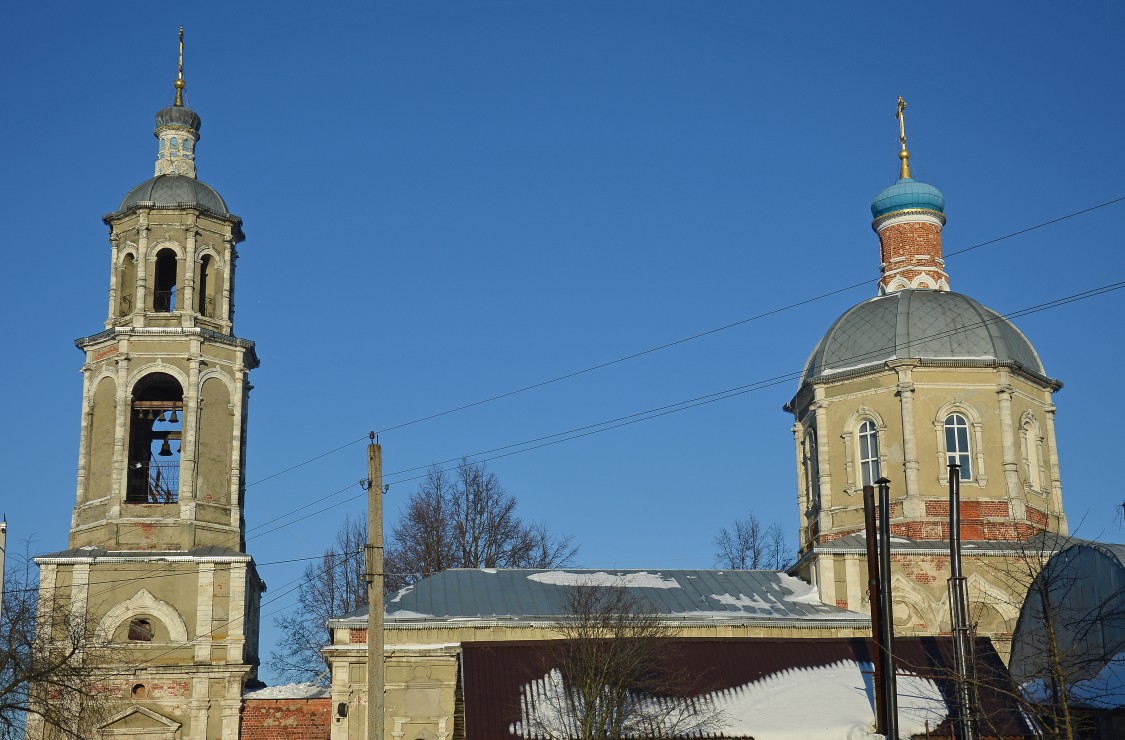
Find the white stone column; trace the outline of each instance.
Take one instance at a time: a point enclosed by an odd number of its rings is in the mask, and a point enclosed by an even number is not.
[[[186,241],[184,267],[183,292],[181,326],[188,327],[195,325],[194,317],[196,310],[195,290],[196,284],[196,273],[197,265],[196,261],[197,239],[198,232],[196,226],[196,218],[191,216],[185,230]]]
[[[119,338],[116,380],[116,401],[114,435],[113,468],[111,482],[111,494],[107,509],[107,519],[114,520],[120,517],[120,504],[124,499],[127,485],[128,447],[128,438],[130,423],[131,406],[128,382],[130,359],[128,352],[129,348],[129,338]]]
[[[806,484],[807,471],[805,470],[803,450],[803,444],[804,428],[799,422],[794,424],[791,430],[794,436],[798,500],[799,508],[802,518],[812,506]]]
[[[249,615],[246,602],[247,564],[243,562],[236,562],[231,564],[229,574],[228,601],[228,617],[227,662],[242,662],[245,644],[245,625],[246,619]]]
[[[836,588],[834,561],[831,557],[821,556],[816,559],[816,567],[818,571],[817,578],[817,583],[819,590],[820,597],[822,602],[835,606],[837,597]]]
[[[1007,370],[1002,369],[998,371],[996,392],[998,400],[1001,424],[1003,459],[1002,463],[1009,506],[1009,519],[1021,522],[1026,519],[1026,508],[1018,473],[1018,462],[1016,453],[1015,434],[1012,412],[1011,401],[1014,391]]]
[[[1046,441],[1048,448],[1048,456],[1050,463],[1050,476],[1053,513],[1058,517],[1060,533],[1064,535],[1068,535],[1068,525],[1065,513],[1063,508],[1061,478],[1055,431],[1055,416],[1057,409],[1053,404],[1048,402],[1045,406]]]
[[[83,365],[82,372],[83,383],[78,462],[76,478],[76,506],[72,513],[72,529],[78,526],[78,507],[85,503],[88,478],[87,474],[89,437],[94,412],[93,395],[93,389],[91,385],[91,375],[94,368],[89,362],[91,354],[88,350],[87,355],[88,362]]]
[[[89,582],[91,566],[88,562],[73,565],[72,582],[70,594],[70,614],[73,625],[85,625],[87,617],[89,590]]]
[[[241,494],[244,490],[243,471],[243,462],[246,450],[246,418],[250,385],[247,378],[248,372],[242,361],[245,351],[242,350],[233,369],[234,393],[231,399],[231,431],[232,435],[230,479],[231,527],[241,528],[242,505]]]
[[[234,240],[231,236],[224,236],[223,240],[227,257],[226,262],[226,268],[223,273],[223,283],[221,295],[221,314],[219,318],[223,321],[230,331],[233,326],[233,297],[236,261],[238,257]]]
[[[905,497],[903,504],[903,516],[907,519],[917,519],[925,516],[925,507],[919,479],[919,465],[913,402],[915,388],[912,378],[913,361],[893,364],[898,376],[897,392],[900,402],[900,407],[904,461]]]
[[[107,323],[113,321],[116,316],[117,310],[117,302],[116,297],[119,290],[120,275],[123,270],[122,266],[118,264],[117,256],[120,237],[116,232],[112,232],[110,237],[111,267],[110,274],[109,297],[109,307],[107,319]]]
[[[197,581],[197,615],[194,640],[195,663],[211,664],[211,656],[215,575],[215,563],[204,562],[197,565],[198,570]],[[206,682],[203,695],[206,696]]]
[[[830,509],[835,505],[835,492],[832,487],[831,478],[830,455],[830,439],[827,409],[829,403],[826,399],[824,387],[817,385],[814,389],[814,400],[811,408],[815,411],[816,417],[817,448],[819,481],[819,508],[818,521],[821,536],[832,529],[832,521]]]
[[[181,518],[194,521],[196,514],[196,502],[194,494],[196,485],[196,462],[198,457],[197,442],[201,411],[200,406],[199,372],[202,343],[198,335],[189,338],[188,355],[188,378],[183,397],[183,410],[181,428],[182,433],[181,448],[180,507]]]
[[[150,261],[148,253],[148,236],[149,228],[147,211],[142,211],[137,229],[138,239],[137,280],[133,320],[133,326],[143,326],[145,322],[144,314],[152,309],[147,304],[147,282],[150,266]],[[156,263],[152,261],[153,268]]]
[[[866,571],[860,568],[860,556],[856,554],[846,554],[845,559],[846,587],[847,591],[848,609],[857,612],[863,610],[863,595],[866,589],[867,581]]]

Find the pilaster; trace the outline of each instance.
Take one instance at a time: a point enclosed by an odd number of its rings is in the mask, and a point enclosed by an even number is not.
[[[1010,382],[1010,376],[1006,370],[1000,370],[998,374],[996,392],[998,400],[1001,426],[1003,458],[1002,463],[1009,506],[1009,516],[1017,521],[1024,521],[1026,517],[1026,505],[1018,472],[1018,461],[1016,451],[1015,435],[1011,401],[1014,393],[1014,388]]]
[[[918,363],[909,361],[890,364],[898,375],[897,392],[900,404],[904,461],[905,497],[903,504],[903,516],[907,519],[922,518],[926,513],[919,478],[918,450],[914,412],[914,396],[915,388],[912,378],[912,369]]]
[[[194,644],[195,662],[200,663],[211,663],[211,656],[213,621],[213,609],[215,578],[215,565],[211,563],[199,563],[198,568],[198,575],[196,599],[196,607],[197,619],[195,629]],[[204,696],[208,695],[205,688]]]
[[[1059,532],[1064,535],[1068,535],[1068,526],[1066,516],[1063,508],[1061,480],[1055,430],[1055,416],[1057,408],[1049,402],[1044,406],[1046,431],[1046,438],[1051,469],[1050,477],[1053,514],[1058,517]]]

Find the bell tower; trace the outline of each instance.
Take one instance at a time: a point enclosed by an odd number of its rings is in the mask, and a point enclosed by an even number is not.
[[[249,372],[258,365],[254,343],[233,334],[236,246],[243,241],[242,223],[216,191],[196,177],[195,147],[200,138],[201,118],[185,104],[182,28],[174,102],[156,113],[154,134],[158,141],[155,176],[134,187],[103,221],[110,228],[108,313],[103,330],[75,341],[84,356],[76,501],[70,527],[69,550],[39,557],[42,592],[71,598],[73,607],[119,647],[120,664],[107,666],[107,699],[117,712],[96,729],[107,738],[147,730],[195,739],[237,738],[241,694],[246,683],[256,681],[259,601],[265,587],[245,550],[244,481]],[[31,723],[29,738],[43,733]]]

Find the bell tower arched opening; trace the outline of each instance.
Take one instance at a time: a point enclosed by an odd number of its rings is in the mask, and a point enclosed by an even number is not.
[[[166,504],[179,502],[179,495],[183,402],[183,391],[176,379],[165,373],[153,373],[142,379],[134,390],[131,408],[130,439],[126,503]]]
[[[176,308],[177,276],[177,256],[174,250],[166,248],[160,250],[157,254],[154,279],[153,310],[159,312],[173,312]]]

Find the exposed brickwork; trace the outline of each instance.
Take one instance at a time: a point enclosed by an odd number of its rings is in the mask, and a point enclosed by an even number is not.
[[[240,733],[241,740],[328,740],[331,732],[332,712],[331,698],[326,697],[314,699],[246,699],[243,704]]]
[[[923,273],[930,278],[931,287],[936,287],[940,279],[948,283],[948,276],[943,269],[942,254],[941,227],[932,223],[919,221],[892,224],[879,232],[881,255],[882,285],[887,288],[896,277],[902,276],[909,282]]]
[[[1046,528],[1048,519],[1046,513],[1029,506],[1026,509],[1028,520],[1034,524],[1040,527]]]
[[[360,629],[349,629],[349,642],[352,644],[367,644],[367,630],[364,628]]]

